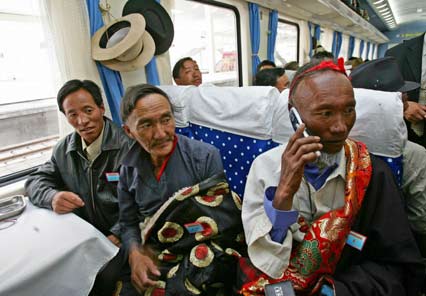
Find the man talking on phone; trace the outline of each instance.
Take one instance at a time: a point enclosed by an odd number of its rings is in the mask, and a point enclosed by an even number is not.
[[[399,190],[387,165],[369,153],[365,144],[349,139],[348,135],[356,120],[354,92],[344,70],[343,62],[324,61],[307,64],[298,70],[290,86],[289,103],[301,117],[296,131],[286,144],[277,147],[259,156],[253,163],[247,180],[242,211],[242,217],[250,260],[254,272],[248,272],[248,278],[242,290],[245,296],[270,290],[268,284],[290,283],[297,294],[310,295],[417,295],[424,273],[420,255],[409,227]]]

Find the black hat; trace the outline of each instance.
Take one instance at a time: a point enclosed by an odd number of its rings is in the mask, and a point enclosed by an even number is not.
[[[353,87],[385,91],[392,92],[396,91],[403,92],[407,92],[419,88],[421,84],[410,81],[404,81],[404,80],[397,62],[394,57],[385,57],[379,59],[373,60],[362,64],[357,67],[351,72],[350,77]]]
[[[171,45],[173,40],[174,34],[174,30],[173,23],[169,15],[162,5],[158,3],[154,0],[128,0],[123,9],[123,16],[134,13],[138,13],[142,14],[146,21],[146,29],[154,39],[156,49],[155,51],[155,55],[161,54],[167,51]]]

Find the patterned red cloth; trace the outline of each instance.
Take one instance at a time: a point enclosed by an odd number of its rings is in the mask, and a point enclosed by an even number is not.
[[[317,293],[324,281],[333,286],[333,281],[330,277],[334,272],[352,225],[360,208],[371,177],[372,171],[371,161],[366,146],[362,143],[347,139],[345,143],[345,152],[347,160],[346,171],[345,205],[342,207],[331,211],[325,214],[313,222],[310,226],[302,242],[293,246],[293,248],[288,268],[284,272],[284,276],[280,279],[275,280],[270,278],[264,274],[253,280],[243,285],[241,292],[244,295],[264,295],[264,284],[273,283],[288,280],[292,281],[294,289],[300,294],[311,295]]]

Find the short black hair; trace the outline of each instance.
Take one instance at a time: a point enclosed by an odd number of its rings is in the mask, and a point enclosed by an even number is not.
[[[285,69],[280,67],[278,68],[263,69],[256,74],[255,81],[255,85],[260,86],[275,86],[278,78],[285,74]]]
[[[173,106],[168,96],[164,91],[157,87],[149,84],[139,84],[134,86],[127,88],[121,102],[120,110],[122,122],[125,123],[132,112],[135,108],[138,101],[151,94],[158,94],[164,96],[167,100],[173,113]]]
[[[256,69],[256,73],[260,71],[261,68],[265,66],[271,66],[275,68],[276,66],[276,64],[272,61],[268,60],[265,60],[261,61],[258,65]]]
[[[192,61],[196,62],[190,57],[184,57],[177,61],[173,68],[172,73],[173,78],[175,79],[180,77],[180,71],[183,66],[183,64],[187,61]]]
[[[331,52],[325,51],[321,51],[314,54],[311,59],[312,62],[318,61],[322,61],[326,59],[333,59],[334,61],[334,56]]]
[[[103,105],[103,101],[100,88],[97,84],[90,80],[81,80],[76,79],[68,81],[62,86],[57,95],[57,102],[59,109],[62,113],[65,113],[63,107],[63,102],[68,95],[77,91],[83,89],[90,93],[93,99],[97,106],[101,107]]]

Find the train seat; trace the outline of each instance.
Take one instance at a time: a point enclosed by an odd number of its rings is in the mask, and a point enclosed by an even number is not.
[[[177,132],[191,138],[212,144],[219,149],[222,157],[225,172],[232,190],[242,197],[244,193],[246,178],[253,160],[260,154],[278,145],[272,139],[272,124],[274,111],[279,101],[279,93],[274,87],[223,87],[205,86],[198,87],[188,86],[160,86],[170,97],[175,109]]]

